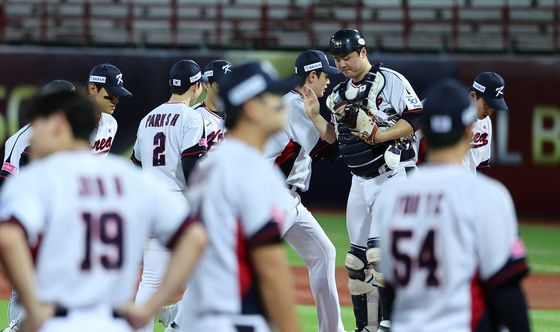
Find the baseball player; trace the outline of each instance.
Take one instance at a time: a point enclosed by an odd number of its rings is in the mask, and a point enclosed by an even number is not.
[[[524,246],[518,235],[517,221],[512,200],[506,188],[498,182],[484,176],[475,176],[462,166],[464,158],[471,148],[472,128],[478,114],[464,87],[454,80],[448,80],[439,84],[429,92],[425,103],[422,123],[426,140],[430,149],[428,164],[404,186],[393,186],[375,201],[373,212],[374,218],[381,224],[381,267],[385,277],[386,287],[394,291],[394,305],[391,323],[393,332],[408,331],[500,331],[500,325],[504,325],[512,332],[530,331],[526,302],[519,282],[528,272]]]
[[[482,169],[490,167],[492,128],[491,116],[497,110],[508,110],[504,97],[505,82],[501,76],[494,72],[482,72],[476,76],[470,89],[470,96],[477,108],[477,120],[473,127],[471,148],[467,154],[463,163],[466,168],[473,172]]]
[[[134,327],[143,325],[169,295],[176,291],[185,281],[201,253],[206,241],[204,230],[198,222],[187,218],[189,210],[186,204],[167,192],[156,182],[119,157],[98,158],[89,152],[89,138],[97,125],[96,108],[88,99],[70,92],[59,92],[45,96],[38,96],[30,102],[29,112],[34,130],[31,139],[32,155],[35,162],[23,169],[19,175],[7,180],[0,197],[0,260],[26,311],[26,319],[22,328],[29,331],[132,331],[131,327],[118,315],[124,315]],[[165,283],[144,307],[125,306],[133,294],[142,244],[149,234],[153,234],[173,250],[173,262],[165,278]]]
[[[337,67],[343,72],[347,80],[336,86],[327,100],[327,105],[333,113],[333,124],[329,124],[317,111],[311,118],[320,134],[329,143],[338,142],[339,152],[352,173],[352,183],[347,205],[346,218],[351,247],[346,257],[345,263],[349,277],[349,285],[356,321],[357,331],[376,331],[378,323],[377,293],[373,283],[380,285],[382,280],[377,267],[380,257],[378,246],[379,230],[371,215],[373,203],[389,184],[406,179],[407,172],[415,170],[414,132],[418,127],[422,106],[421,102],[405,77],[399,73],[378,64],[374,66],[368,60],[365,41],[360,32],[353,29],[343,29],[336,32],[331,38],[329,48],[335,59]],[[387,331],[390,326],[390,307],[384,304],[387,300],[383,288],[379,287],[381,310],[379,331]]]
[[[122,72],[116,66],[109,64],[99,64],[90,71],[87,87],[88,94],[93,101],[97,104],[101,111],[98,117],[98,125],[91,138],[95,137],[92,143],[92,148],[94,153],[104,155],[108,154],[114,140],[117,130],[117,123],[112,115],[114,112],[119,101],[120,97],[131,97],[132,95],[124,86],[124,80]]]
[[[224,127],[224,113],[218,109],[218,94],[219,82],[227,75],[231,72],[231,63],[224,60],[214,60],[205,67],[203,75],[205,76],[208,82],[203,83],[206,93],[205,98],[203,102],[194,106],[195,110],[201,114],[205,121],[206,137],[209,150],[224,139],[225,128]]]
[[[0,189],[8,176],[18,174],[20,168],[28,164],[30,156],[30,151],[29,142],[32,132],[32,128],[30,124],[26,124],[6,141],[5,146],[5,151],[3,164],[0,173]],[[17,331],[23,318],[24,314],[22,309],[16,292],[12,290],[8,304],[8,314],[9,326],[2,331],[5,332],[13,332]],[[75,92],[75,88],[73,84],[64,80],[55,80],[48,83],[41,89],[40,93],[44,95],[62,91],[66,91]]]
[[[31,136],[32,129],[30,124],[26,124],[15,133],[6,140],[5,144],[3,165],[0,171],[0,188],[9,175],[18,173],[19,169],[24,166],[29,162],[30,153],[29,144],[29,140]],[[44,95],[60,91],[68,91],[75,92],[75,88],[73,84],[64,80],[55,80],[48,83],[41,89],[40,93]]]
[[[285,170],[288,188],[285,195],[291,204],[293,218],[287,218],[281,230],[282,236],[296,251],[303,259],[309,271],[311,289],[316,302],[319,331],[326,332],[343,332],[344,328],[340,316],[340,309],[335,277],[335,264],[336,252],[334,246],[317,221],[302,203],[298,191],[306,191],[310,184],[312,155],[315,151],[315,147],[320,143],[320,136],[306,113],[306,109],[315,107],[317,112],[320,106],[317,97],[322,97],[330,82],[328,76],[341,73],[336,67],[331,67],[326,56],[322,51],[310,50],[300,54],[295,62],[295,73],[299,80],[300,86],[284,95],[283,100],[288,110],[287,114],[288,118],[286,126],[269,140],[264,151],[264,155],[270,162],[274,162]]]
[[[169,101],[159,106],[146,115],[140,122],[132,156],[132,160],[141,167],[143,171],[156,177],[164,186],[169,191],[180,197],[185,201],[186,181],[195,164],[207,151],[205,124],[202,116],[191,107],[195,102],[202,91],[202,82],[208,82],[202,74],[199,66],[193,60],[181,60],[174,64],[170,70],[169,83],[172,94]],[[169,252],[154,239],[147,242],[144,254],[144,266],[141,280],[136,298],[137,303],[143,303],[161,284],[163,275],[170,258]],[[176,305],[164,307],[160,317],[163,324],[167,326],[172,320],[177,310]],[[147,325],[144,331],[153,331],[153,322]]]
[[[197,104],[193,107],[204,119],[208,153],[224,139],[225,128],[224,123],[225,116],[224,112],[219,110],[217,105],[219,101],[218,90],[219,82],[227,75],[231,72],[231,64],[224,60],[214,60],[206,66],[203,74],[208,82],[202,83],[206,92],[205,100],[201,103]],[[179,331],[177,322],[184,321],[184,318],[180,317],[185,313],[184,307],[188,305],[183,302],[191,300],[188,293],[190,289],[186,288],[182,298],[176,305],[174,309],[175,313],[172,312],[168,315],[164,315],[164,320],[160,314],[160,319],[167,327],[166,332]],[[202,159],[200,163],[204,164],[206,160]]]
[[[268,138],[285,126],[285,113],[280,96],[296,86],[294,80],[280,81],[271,65],[266,63],[251,62],[230,68],[232,72],[220,82],[219,93],[227,115],[225,125],[228,130],[228,138],[206,157],[205,163],[196,167],[189,180],[188,198],[193,208],[193,212],[202,222],[208,231],[209,245],[189,285],[187,314],[180,317],[190,319],[176,322],[178,330],[199,332],[204,331],[251,331],[258,332],[271,331],[271,324],[281,331],[300,331],[299,325],[295,311],[291,277],[282,246],[280,228],[287,210],[281,173],[267,162],[261,153]]]

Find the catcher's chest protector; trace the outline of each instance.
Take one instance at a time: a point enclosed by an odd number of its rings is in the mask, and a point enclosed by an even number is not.
[[[389,144],[383,143],[372,145],[368,144],[352,134],[349,127],[343,123],[336,122],[337,139],[339,147],[339,152],[345,162],[349,167],[353,174],[367,178],[372,178],[379,175],[379,169],[385,166],[384,154]],[[345,102],[361,102],[363,106],[369,108],[374,114],[377,109],[376,100],[385,85],[385,79],[382,73],[377,70],[379,66],[375,66],[365,77],[362,81],[356,84],[350,79],[338,85],[333,91],[333,101],[335,105]]]

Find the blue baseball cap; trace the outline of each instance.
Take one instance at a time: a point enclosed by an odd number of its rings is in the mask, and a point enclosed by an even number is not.
[[[219,83],[223,78],[225,76],[231,72],[232,63],[224,60],[214,60],[209,63],[205,66],[203,75],[204,75],[210,84],[215,82]]]
[[[76,91],[75,87],[71,82],[64,80],[58,80],[58,79],[50,82],[44,85],[41,89],[40,94],[43,95],[48,95],[54,93],[62,92],[65,91],[75,93]]]
[[[457,81],[453,79],[447,79],[436,85],[430,89],[426,97],[423,107],[422,118],[423,132],[429,144],[438,145],[450,145],[456,143],[465,132],[467,127],[475,122],[477,118],[476,108],[469,97],[468,89]]]
[[[297,58],[295,62],[295,74],[302,75],[312,71],[319,70],[323,71],[329,75],[334,75],[342,73],[335,67],[331,66],[325,53],[321,51],[317,50],[307,50],[309,51],[302,52]]]
[[[200,81],[205,83],[208,82],[205,76],[201,72],[199,65],[195,61],[188,59],[190,60],[181,60],[175,63],[170,70],[169,83],[170,87],[183,88],[187,88],[196,83]]]
[[[107,63],[105,64],[100,64],[96,66],[90,71],[89,76],[88,83],[93,83],[100,86],[104,87],[110,95],[122,97],[129,97],[133,94],[127,90],[124,86],[124,81],[122,72],[115,66]]]
[[[475,78],[471,88],[472,91],[476,91],[484,100],[488,106],[495,110],[508,110],[504,97],[505,80],[498,74],[494,72],[483,72],[478,74]]]
[[[231,73],[225,76],[220,83],[219,94],[225,110],[227,112],[240,106],[249,100],[262,93],[267,92],[275,94],[282,95],[288,92],[297,86],[298,78],[293,76],[287,79],[280,80],[276,71],[270,63],[254,61],[231,67]]]

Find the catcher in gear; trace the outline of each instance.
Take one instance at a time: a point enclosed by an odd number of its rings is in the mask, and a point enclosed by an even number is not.
[[[345,264],[349,275],[349,288],[352,298],[357,331],[388,331],[390,327],[390,299],[382,286],[382,278],[378,268],[380,254],[378,246],[379,230],[372,216],[372,205],[376,198],[381,195],[389,183],[406,180],[407,174],[415,169],[416,156],[412,144],[415,139],[413,133],[419,126],[422,104],[410,84],[403,75],[380,64],[372,65],[368,59],[365,40],[359,31],[352,29],[343,29],[336,32],[331,38],[329,48],[335,59],[337,67],[341,70],[347,79],[335,87],[332,93],[327,99],[327,105],[333,114],[331,124],[318,114],[310,117],[314,123],[322,138],[331,143],[338,142],[339,154],[348,166],[353,175],[351,188],[348,200],[346,218],[351,247],[346,256]]]

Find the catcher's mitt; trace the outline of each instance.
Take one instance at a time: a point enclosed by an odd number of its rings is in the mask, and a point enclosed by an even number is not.
[[[375,135],[378,129],[375,116],[370,112],[368,108],[363,105],[361,101],[354,103],[342,103],[336,106],[334,113],[337,122],[347,125],[349,129],[353,131],[362,140],[370,144],[375,144]]]

